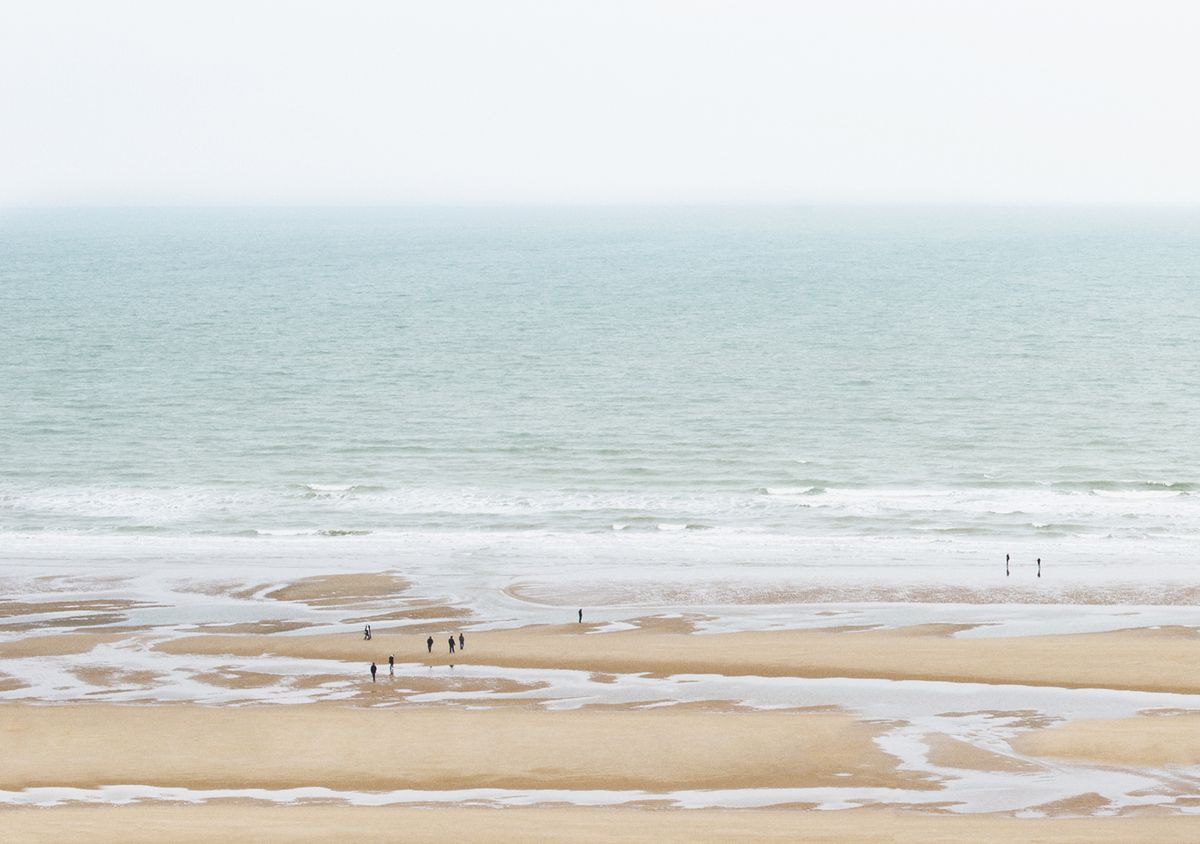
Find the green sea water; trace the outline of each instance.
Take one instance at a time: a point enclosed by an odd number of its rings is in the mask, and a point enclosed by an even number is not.
[[[836,208],[629,208],[10,210],[0,215],[0,538],[74,541],[99,535],[209,536],[652,535],[657,550],[694,531],[726,544],[734,566],[746,535],[859,543],[863,553],[929,539],[982,547],[1045,542],[1100,556],[1154,546],[1193,555],[1200,528],[1200,212],[1181,209]]]

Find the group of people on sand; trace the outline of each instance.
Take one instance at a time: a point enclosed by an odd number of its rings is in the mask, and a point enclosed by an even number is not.
[[[372,677],[372,681],[375,682],[378,668],[375,662],[373,661],[370,667],[370,672]],[[394,674],[394,655],[389,655],[388,659],[389,669],[390,673]]]
[[[457,645],[457,649],[460,653],[465,650],[465,638],[464,634],[460,632],[457,637],[457,643],[454,635],[448,636],[448,648],[450,654],[455,654]],[[377,665],[373,660],[369,668],[373,683],[375,682],[378,670]],[[394,674],[395,659],[393,654],[388,656],[389,673]],[[431,634],[426,641],[428,653],[432,653],[434,640]],[[371,634],[369,624],[364,630],[364,639],[371,640]]]
[[[1011,576],[1010,559],[1010,555],[1006,554],[1005,562],[1006,570],[1006,576]],[[1042,575],[1041,571],[1042,563],[1040,556],[1036,560],[1037,572],[1036,577],[1040,579]]]
[[[457,636],[457,643],[454,635],[448,636],[448,654],[455,654],[456,648],[460,653],[465,651],[465,637],[461,631]],[[431,634],[426,640],[427,652],[431,655],[435,640]],[[373,661],[370,666],[370,673],[374,683],[378,670],[377,664]],[[364,640],[372,640],[372,635],[370,625],[366,624],[364,628]],[[394,674],[394,655],[388,656],[389,673]],[[582,623],[583,617],[583,611],[581,607],[577,613],[578,623]],[[1039,560],[1039,574],[1040,578],[1040,558]],[[1007,567],[1007,555],[1006,557],[1006,569]]]

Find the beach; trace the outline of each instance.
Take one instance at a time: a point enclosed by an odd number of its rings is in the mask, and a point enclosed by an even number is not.
[[[765,607],[624,607],[587,608],[580,623],[573,608],[528,604],[529,619],[556,613],[563,623],[489,624],[473,606],[437,599],[404,571],[382,570],[197,590],[212,613],[231,602],[259,608],[264,618],[231,622],[171,623],[144,623],[171,608],[122,582],[107,582],[99,595],[65,592],[62,580],[25,584],[42,593],[0,603],[7,635],[0,645],[0,729],[6,756],[0,775],[0,829],[16,840],[219,840],[231,830],[253,829],[258,840],[316,840],[352,829],[358,840],[384,840],[401,828],[411,840],[444,840],[449,834],[491,840],[795,840],[983,841],[1016,834],[1034,841],[1190,841],[1199,822],[1200,743],[1195,740],[1200,688],[1183,669],[1200,658],[1200,634],[1195,626],[1150,624],[1160,611],[1116,605],[1058,610],[1057,621],[1011,606],[967,604],[941,612],[975,621],[898,623],[921,605],[774,604],[770,629],[750,629]],[[450,654],[447,639],[462,633],[464,647]]]

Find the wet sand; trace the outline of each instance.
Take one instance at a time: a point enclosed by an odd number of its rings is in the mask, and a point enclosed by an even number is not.
[[[266,593],[267,598],[280,601],[291,601],[320,606],[352,606],[371,600],[393,598],[410,588],[407,581],[393,574],[375,573],[324,575],[301,579]]]
[[[1121,583],[1063,584],[1048,580],[1034,583],[995,582],[982,586],[913,583],[885,584],[871,582],[755,585],[741,581],[705,582],[640,582],[634,587],[618,582],[581,587],[577,584],[523,582],[509,586],[503,591],[520,601],[567,610],[579,606],[613,606],[645,604],[664,606],[746,605],[767,606],[771,605],[885,603],[994,605],[999,604],[1089,606],[1147,605],[1164,606],[1194,606],[1200,602],[1200,587],[1187,583],[1148,583],[1140,580]]]

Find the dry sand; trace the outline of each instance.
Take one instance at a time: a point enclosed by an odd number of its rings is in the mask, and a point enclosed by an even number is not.
[[[879,729],[842,714],[647,710],[614,712],[603,711],[465,710],[440,708],[365,709],[323,704],[270,707],[128,706],[94,704],[54,706],[0,705],[0,741],[5,757],[0,773],[0,790],[50,786],[90,787],[120,783],[197,788],[286,788],[319,785],[342,790],[509,788],[632,789],[654,790],[814,786],[935,788],[924,774],[896,771],[896,759],[880,751],[872,741]]]
[[[214,842],[437,842],[441,841],[522,844],[529,842],[710,842],[754,841],[817,844],[863,844],[868,841],[900,844],[955,844],[1017,840],[1027,844],[1190,844],[1200,839],[1200,818],[1179,817],[1022,819],[988,816],[923,816],[871,809],[830,812],[804,812],[780,810],[676,810],[621,808],[436,808],[248,805],[240,803],[207,806],[155,805],[0,809],[0,840],[54,844],[65,841],[112,842],[139,844]]]
[[[85,599],[54,601],[26,602],[0,599],[0,618],[34,614],[73,612],[96,613],[115,613],[137,607],[148,607],[153,605],[147,603],[121,599]]]
[[[1012,743],[1020,753],[1083,760],[1108,764],[1137,766],[1200,765],[1200,712],[1164,714],[1146,714],[1127,719],[1074,721],[1061,727],[1022,734]]]
[[[158,649],[174,654],[276,655],[367,662],[395,653],[399,662],[475,664],[509,667],[577,669],[601,673],[702,674],[903,679],[1200,693],[1200,675],[1179,669],[1200,662],[1200,639],[1191,628],[1121,630],[1105,633],[1019,637],[952,638],[953,627],[931,626],[894,630],[856,632],[813,630],[697,634],[675,633],[649,623],[637,630],[589,634],[589,625],[543,626],[469,633],[465,652],[446,654],[446,631],[434,631],[435,654],[426,655],[425,632],[398,634],[380,628],[371,642],[356,633],[277,637],[204,635],[165,642]]]
[[[75,633],[25,637],[0,643],[0,659],[79,654],[87,653],[99,645],[123,640],[129,636],[128,632],[107,632],[105,633]]]

